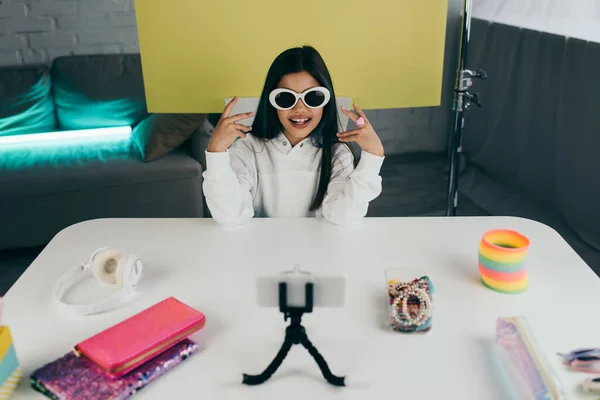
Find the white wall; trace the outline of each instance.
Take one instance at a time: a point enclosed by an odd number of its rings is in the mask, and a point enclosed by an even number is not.
[[[600,0],[501,0],[475,0],[473,4],[473,16],[477,18],[520,27],[528,29],[550,33],[573,38],[600,43]]]
[[[0,0],[0,65],[13,65],[39,63],[47,63],[59,56],[73,54],[111,53],[138,53],[139,49],[133,0]]]

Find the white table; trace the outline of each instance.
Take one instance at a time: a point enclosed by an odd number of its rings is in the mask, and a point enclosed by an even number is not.
[[[505,399],[488,350],[494,339],[496,322],[498,316],[526,316],[539,342],[573,398],[586,398],[576,392],[585,375],[565,370],[556,354],[581,347],[600,345],[600,320],[596,317],[600,300],[600,280],[555,231],[536,222],[513,217],[365,219],[358,227],[341,228],[320,220],[255,219],[240,228],[219,228],[212,220],[188,219],[105,219],[77,224],[59,233],[6,295],[4,322],[12,328],[17,352],[25,377],[14,398],[44,399],[29,387],[28,376],[34,369],[69,351],[69,346],[171,295],[207,314],[207,328],[194,336],[203,349],[135,396],[140,399],[194,398],[217,399],[440,399]],[[314,272],[346,273],[349,281],[349,298],[345,309],[317,309],[303,319],[310,338],[328,361],[334,374],[348,376],[349,388],[335,388],[325,383],[314,361],[302,347],[295,346],[273,378],[262,386],[248,387],[241,384],[242,373],[260,373],[272,359],[283,341],[285,325],[277,309],[262,309],[255,306],[255,275],[276,273],[297,263]],[[51,301],[52,285],[63,271],[87,259],[93,250],[105,245],[142,255],[146,268],[135,299],[122,309],[100,315],[81,317],[61,315]],[[483,231],[495,228],[515,228],[530,237],[532,243],[527,262],[530,279],[530,291],[521,295],[503,295],[487,289],[480,283],[477,266],[477,249]],[[433,329],[426,335],[393,333],[384,329],[386,310],[384,269],[398,267],[426,268],[436,287]],[[91,279],[70,295],[82,301],[102,294]]]

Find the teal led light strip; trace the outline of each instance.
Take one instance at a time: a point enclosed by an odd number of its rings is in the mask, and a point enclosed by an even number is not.
[[[74,139],[79,140],[89,138],[106,138],[111,137],[116,139],[119,138],[128,138],[131,134],[132,130],[130,126],[122,126],[118,127],[102,128],[92,129],[57,131],[53,132],[30,134],[23,134],[7,136],[0,136],[0,145],[39,142],[58,140],[63,140]]]

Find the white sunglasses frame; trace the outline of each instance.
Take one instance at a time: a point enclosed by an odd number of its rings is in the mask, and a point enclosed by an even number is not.
[[[326,88],[321,86],[317,86],[309,89],[300,94],[292,90],[284,88],[279,88],[275,89],[271,92],[269,96],[269,100],[272,106],[277,109],[284,111],[292,109],[296,106],[299,100],[302,100],[305,105],[309,108],[314,109],[322,108],[327,105],[331,98],[331,92]],[[315,91],[319,91],[325,94],[325,100],[321,106],[315,107],[309,106],[304,100],[305,96],[309,93]],[[294,103],[291,107],[287,108],[283,108],[276,104],[275,97],[281,93],[289,93],[293,95],[296,99]]]

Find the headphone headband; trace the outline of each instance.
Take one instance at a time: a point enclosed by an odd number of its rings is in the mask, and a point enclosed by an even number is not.
[[[98,302],[90,304],[68,304],[62,299],[66,291],[90,274],[90,269],[102,267],[94,264],[95,258],[101,252],[108,251],[115,252],[106,248],[100,248],[94,252],[90,258],[89,263],[77,266],[70,269],[57,280],[53,292],[53,298],[56,304],[63,310],[80,316],[94,314],[117,307],[129,301],[133,294],[133,289],[141,277],[143,266],[140,258],[135,255],[130,255],[119,253],[123,256],[121,260],[113,274],[120,274],[116,284],[111,284],[120,288],[117,292]]]

